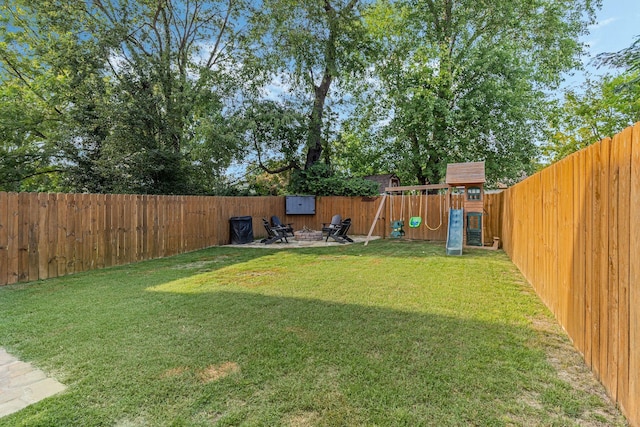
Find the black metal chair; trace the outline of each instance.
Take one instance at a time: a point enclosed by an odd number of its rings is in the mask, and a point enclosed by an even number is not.
[[[327,242],[330,237],[339,243],[354,242],[347,234],[349,229],[351,225],[351,220],[352,219],[348,218],[343,221],[341,221],[340,226],[334,232],[327,235]]]
[[[270,244],[274,242],[279,241],[283,243],[288,243],[287,237],[284,228],[272,227],[266,219],[267,218],[262,218],[264,227],[267,232],[267,238],[261,240],[261,243]]]
[[[286,224],[286,225],[282,223],[278,216],[272,216],[271,219],[271,223],[274,228],[283,228],[285,232],[285,234],[289,237],[294,237],[294,230],[292,226],[294,224],[290,223]]]

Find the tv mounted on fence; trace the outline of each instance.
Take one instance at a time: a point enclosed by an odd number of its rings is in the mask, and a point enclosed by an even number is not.
[[[287,215],[315,215],[315,196],[285,196],[285,208]]]

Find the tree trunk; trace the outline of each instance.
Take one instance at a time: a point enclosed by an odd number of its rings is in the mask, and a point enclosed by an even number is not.
[[[322,82],[319,86],[314,87],[315,96],[313,109],[310,117],[310,121],[308,143],[308,148],[305,166],[305,170],[309,169],[312,165],[316,163],[320,160],[323,149],[322,126],[323,111],[326,98],[332,81],[332,77],[328,67],[325,70]]]
[[[351,0],[339,13],[335,10],[328,0],[324,0],[324,9],[327,15],[329,28],[329,33],[325,48],[325,66],[321,83],[317,86],[313,80],[313,75],[310,77],[314,88],[314,103],[310,118],[307,154],[305,165],[305,170],[309,169],[312,165],[320,161],[324,147],[324,142],[322,136],[322,122],[325,103],[332,81],[333,77],[337,72],[337,65],[336,38],[340,31],[338,23],[341,14],[351,11],[359,0]]]

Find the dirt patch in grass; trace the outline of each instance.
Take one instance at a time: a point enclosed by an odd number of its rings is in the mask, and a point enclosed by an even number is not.
[[[197,378],[203,383],[207,383],[219,380],[240,371],[240,368],[238,364],[234,362],[226,362],[216,365],[211,365],[204,369],[196,372]],[[190,369],[184,366],[174,367],[163,372],[160,377],[163,378],[171,378],[180,376],[190,371]]]
[[[316,257],[316,261],[333,261],[346,259],[349,257],[345,255],[320,255]]]
[[[198,377],[202,383],[207,383],[219,380],[233,374],[240,372],[240,368],[238,364],[234,362],[226,362],[216,365],[211,365],[198,373]]]
[[[525,405],[538,411],[543,409],[542,403],[541,405],[540,401],[540,394],[532,391],[528,391],[521,396],[521,402]]]
[[[165,371],[161,374],[161,378],[167,378],[176,377],[181,375],[189,370],[187,367],[174,367],[176,368],[172,368]]]
[[[139,416],[133,419],[126,419],[120,420],[116,422],[115,427],[138,427],[145,426],[149,425],[147,420],[142,416]]]
[[[203,258],[197,261],[187,263],[177,264],[169,268],[176,270],[191,269],[200,269],[208,267],[215,264],[227,261],[234,257],[227,255],[221,255],[211,258]]]
[[[233,279],[230,283],[231,284],[248,288],[256,288],[258,287],[272,284],[273,278],[274,277],[282,273],[282,269],[275,267],[265,270],[262,269],[239,272],[234,274]]]
[[[178,264],[170,267],[170,269],[177,270],[199,270],[210,267],[211,265],[215,264],[215,261],[198,261],[189,263],[182,264]]]
[[[308,411],[308,412],[297,413],[290,416],[284,420],[285,425],[292,427],[305,427],[317,425],[319,419],[319,415],[315,412]]]

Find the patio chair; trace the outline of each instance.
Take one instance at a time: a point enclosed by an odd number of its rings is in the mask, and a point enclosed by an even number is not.
[[[285,225],[281,222],[278,216],[272,216],[271,219],[271,223],[273,227],[279,228],[283,228],[285,232],[285,234],[289,237],[294,237],[294,231],[292,225],[294,224],[290,223],[289,223]]]
[[[268,244],[278,241],[282,243],[288,243],[287,237],[284,228],[272,227],[266,219],[267,218],[262,218],[264,227],[267,232],[267,238],[261,240],[261,243]]]
[[[339,243],[354,242],[347,234],[348,231],[351,225],[351,220],[352,219],[348,218],[341,222],[341,223],[337,230],[332,233],[328,234],[326,241],[328,241],[329,237],[330,237]]]
[[[330,235],[336,231],[340,226],[342,221],[342,219],[341,215],[337,214],[332,217],[332,218],[330,223],[322,223],[322,231],[323,233],[327,233],[327,241],[329,236]]]

